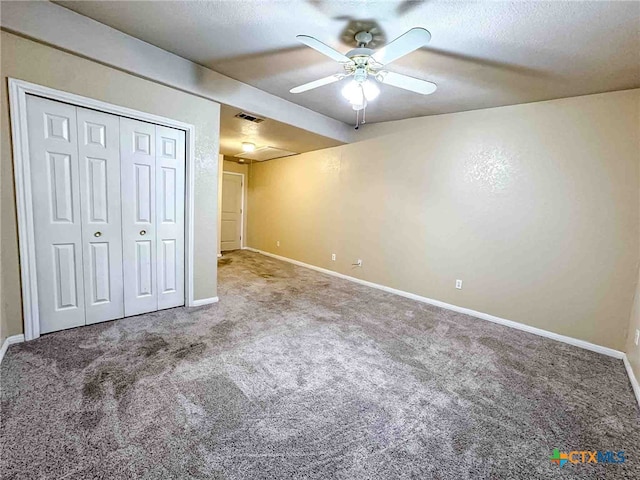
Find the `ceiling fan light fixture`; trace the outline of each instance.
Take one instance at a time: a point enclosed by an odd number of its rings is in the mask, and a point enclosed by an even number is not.
[[[255,151],[256,147],[257,146],[253,143],[249,142],[242,142],[242,150],[245,152],[251,152]]]
[[[362,90],[357,82],[353,80],[351,80],[344,86],[341,92],[344,98],[348,100],[352,104],[359,104],[363,103],[363,94]]]
[[[380,93],[380,89],[379,88],[374,80],[368,79],[362,85],[364,92],[365,97],[368,101],[372,101],[376,99]]]
[[[380,92],[379,88],[373,80],[368,79],[361,83],[354,80],[348,82],[342,90],[342,94],[354,107],[362,105],[377,98]]]

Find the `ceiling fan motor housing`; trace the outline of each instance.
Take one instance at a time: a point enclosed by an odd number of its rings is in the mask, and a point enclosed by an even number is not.
[[[358,64],[358,59],[362,58],[366,59],[374,54],[374,50],[367,48],[363,47],[359,47],[351,50],[345,55]]]

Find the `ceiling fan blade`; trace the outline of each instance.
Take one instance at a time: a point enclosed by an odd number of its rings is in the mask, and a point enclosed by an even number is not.
[[[342,74],[335,74],[330,76],[326,77],[310,82],[304,84],[290,89],[290,93],[300,93],[332,83],[336,82],[340,80],[346,76]]]
[[[430,94],[436,91],[437,87],[435,83],[419,79],[405,75],[387,71],[381,71],[375,76],[381,83],[404,89],[425,95]]]
[[[302,43],[310,47],[340,63],[347,63],[352,61],[348,57],[325,44],[313,37],[305,35],[299,35],[295,37]]]
[[[423,28],[417,27],[411,29],[376,52],[372,57],[376,62],[382,65],[386,65],[411,52],[418,49],[428,43],[431,38],[430,32]]]

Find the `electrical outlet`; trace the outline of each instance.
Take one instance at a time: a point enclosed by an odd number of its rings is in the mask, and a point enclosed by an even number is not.
[[[455,283],[455,288],[458,289],[462,289],[462,281],[463,280],[457,279]]]
[[[634,341],[636,346],[640,345],[639,344],[640,338],[640,330],[638,329],[636,329],[635,334],[635,339]]]
[[[280,241],[277,241],[276,244],[277,247],[280,247]]]
[[[331,256],[331,260],[334,261],[336,261],[336,255],[334,252]]]
[[[358,259],[356,263],[355,262],[354,266],[362,267],[362,260],[360,259]]]

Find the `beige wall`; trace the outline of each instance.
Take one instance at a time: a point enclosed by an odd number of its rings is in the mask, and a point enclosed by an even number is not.
[[[636,329],[640,329],[640,278],[638,278],[638,282],[636,285],[635,297],[633,305],[627,338],[626,348],[625,350],[629,361],[636,377],[640,382],[640,346],[636,346],[634,342]]]
[[[217,238],[217,181],[220,107],[217,103],[178,91],[8,33],[1,32],[1,92],[0,133],[2,137],[0,156],[1,187],[0,202],[2,237],[0,247],[1,275],[0,330],[2,338],[23,332],[20,289],[17,234],[8,106],[7,78],[12,77],[108,102],[194,124],[196,129],[195,157],[195,274],[194,283],[196,300],[216,296],[216,251],[211,249],[211,240]]]
[[[636,346],[634,342],[636,329],[640,329],[640,261],[636,265],[636,269],[638,272],[636,279],[636,286],[633,307],[631,313],[628,331],[626,347],[625,351],[637,379],[640,381],[640,345]],[[640,202],[640,192],[639,190],[638,199]],[[640,117],[640,110],[638,114]]]
[[[249,189],[249,246],[434,299],[541,328],[619,350],[624,350],[639,260],[639,113],[640,89],[545,102],[415,119],[405,131],[353,144],[252,165]],[[357,258],[363,259],[363,268],[350,267]],[[462,291],[454,288],[456,278],[464,280]],[[337,262],[330,261],[331,253],[337,253]]]

